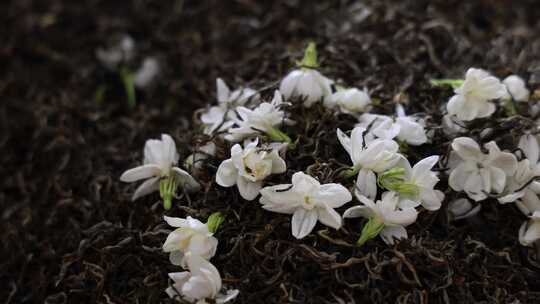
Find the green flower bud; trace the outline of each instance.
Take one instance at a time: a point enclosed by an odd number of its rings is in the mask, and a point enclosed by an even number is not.
[[[208,217],[207,221],[207,225],[210,232],[215,233],[223,222],[224,222],[225,216],[220,212],[214,212]]]
[[[361,246],[366,242],[371,239],[375,238],[382,230],[385,227],[383,222],[376,218],[372,217],[368,221],[364,226],[360,237],[357,242],[357,246]]]
[[[300,67],[311,68],[318,68],[319,66],[317,58],[317,53],[316,46],[314,42],[310,42],[305,50],[304,55],[302,61],[297,61],[297,65]]]

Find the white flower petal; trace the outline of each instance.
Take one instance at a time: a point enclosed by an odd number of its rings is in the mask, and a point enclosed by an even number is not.
[[[377,194],[377,186],[376,177],[374,172],[368,169],[360,169],[357,179],[356,186],[359,193],[371,199],[375,198]]]
[[[335,229],[339,229],[340,228],[342,224],[342,220],[340,215],[333,209],[329,207],[324,207],[326,208],[317,208],[318,216],[318,220],[323,224],[327,226],[331,227]]]
[[[352,200],[352,195],[343,185],[332,183],[321,185],[319,189],[314,193],[310,196],[313,201],[320,204],[327,206],[331,208],[337,208]]]
[[[177,167],[173,167],[172,169],[179,179],[179,185],[187,191],[190,192],[194,192],[199,190],[200,188],[200,184],[187,172]]]
[[[316,225],[318,216],[316,210],[308,210],[301,208],[295,211],[293,215],[291,224],[292,232],[293,236],[298,239],[302,239],[310,233]]]
[[[236,184],[236,182],[238,178],[238,171],[233,162],[232,159],[227,159],[220,164],[216,173],[216,181],[218,185],[225,187],[230,187]]]
[[[252,182],[241,176],[238,176],[237,180],[237,184],[240,195],[246,200],[250,201],[255,199],[258,195],[262,187],[262,182]]]
[[[159,190],[159,177],[156,177],[148,179],[139,186],[134,193],[132,197],[132,201],[134,201],[141,197],[157,191]]]
[[[161,170],[159,166],[154,164],[143,165],[135,168],[130,169],[126,171],[121,175],[120,180],[123,182],[132,182],[157,176],[160,176]]]

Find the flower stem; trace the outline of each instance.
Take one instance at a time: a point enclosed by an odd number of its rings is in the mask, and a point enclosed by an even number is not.
[[[273,141],[284,142],[289,143],[287,144],[292,144],[292,140],[291,139],[288,135],[276,128],[271,128],[267,130],[266,133]]]
[[[160,197],[162,198],[164,207],[165,210],[169,210],[172,206],[172,199],[174,196],[176,192],[176,190],[178,186],[178,180],[175,175],[171,175],[160,180]]]
[[[456,88],[460,87],[463,84],[464,80],[460,79],[433,79],[429,81],[432,86],[450,86],[455,89]]]
[[[130,72],[128,68],[124,67],[120,69],[120,74],[124,87],[124,89],[126,93],[128,105],[130,108],[134,108],[136,104],[136,96],[134,82],[134,77],[133,73]]]

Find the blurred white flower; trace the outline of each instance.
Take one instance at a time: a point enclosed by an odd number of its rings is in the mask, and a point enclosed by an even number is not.
[[[460,121],[469,121],[478,118],[488,117],[494,113],[496,108],[494,104],[490,100],[501,98],[506,94],[506,87],[501,83],[499,79],[480,69],[468,68],[465,79],[462,85],[455,90],[456,95],[451,98],[447,105],[447,110],[450,115],[455,115]]]
[[[478,203],[475,207],[467,198],[461,198],[450,202],[448,206],[448,210],[451,216],[452,216],[452,220],[459,220],[474,216],[481,210],[482,205]]]
[[[395,192],[399,195],[401,199],[407,199],[401,201],[400,207],[416,207],[419,203],[426,209],[432,211],[440,209],[442,200],[444,199],[444,193],[434,189],[439,180],[436,172],[432,171],[433,166],[438,162],[439,156],[431,156],[417,162],[412,169],[407,159],[403,159],[398,166],[380,174],[378,178],[378,184],[387,189]],[[407,206],[403,205],[404,202],[411,204]]]
[[[171,253],[169,257],[172,264],[185,266],[184,259],[186,253],[190,252],[207,260],[214,256],[218,245],[218,241],[209,230],[207,224],[200,222],[200,221],[189,216],[185,219],[181,218],[170,217],[164,216],[164,220],[171,226],[177,228],[169,234],[163,246],[163,251]]]
[[[453,140],[452,145],[453,151],[457,157],[458,165],[451,171],[448,182],[450,187],[456,191],[465,191],[469,198],[478,201],[485,199],[489,193],[499,194],[503,192],[508,177],[513,175],[517,168],[517,159],[513,154],[501,151],[498,147],[495,142],[489,142],[483,146],[490,152],[485,155],[481,150],[479,145],[472,139],[467,137],[460,137]]]
[[[247,200],[252,200],[256,198],[262,186],[264,179],[273,174],[285,173],[286,169],[286,163],[280,156],[277,150],[269,148],[265,148],[257,147],[258,139],[246,145],[244,149],[239,144],[235,144],[231,150],[231,158],[223,161],[218,168],[216,175],[216,182],[223,187],[230,187],[237,185],[240,195]]]
[[[143,89],[149,86],[154,80],[159,73],[160,69],[159,63],[157,59],[152,57],[147,57],[149,58],[145,58],[140,68],[135,72],[134,77],[134,83],[137,88]]]
[[[524,246],[531,246],[540,239],[540,211],[535,211],[530,216],[530,220],[523,223],[519,231],[519,239],[520,243]]]
[[[303,60],[298,63],[299,68],[290,72],[281,82],[279,90],[282,92],[286,100],[297,97],[300,98],[304,98],[304,107],[310,107],[318,101],[324,101],[331,93],[331,87],[332,81],[325,77],[315,69],[318,67],[316,47],[314,43],[310,43],[306,49]]]
[[[382,194],[382,198],[376,202],[356,192],[356,196],[362,205],[352,207],[344,211],[343,218],[352,218],[363,217],[369,220],[363,229],[362,234],[357,243],[358,245],[362,245],[368,240],[380,235],[384,242],[390,245],[394,243],[394,239],[406,239],[408,236],[405,227],[415,222],[417,218],[417,211],[413,208],[399,208],[399,196],[393,192],[386,192]]]
[[[377,139],[367,144],[364,141],[364,137],[365,129],[360,127],[355,127],[352,131],[350,138],[339,129],[337,129],[337,137],[340,142],[349,155],[353,164],[352,169],[353,174],[358,173],[356,186],[359,190],[361,194],[373,199],[377,193],[377,179],[375,173],[383,172],[395,166],[403,156],[398,153],[399,147],[395,140]]]
[[[284,112],[281,108],[283,103],[281,93],[276,90],[271,103],[265,102],[261,103],[258,107],[252,110],[241,106],[236,109],[239,116],[234,118],[234,123],[238,126],[229,129],[229,133],[224,137],[230,141],[237,142],[250,137],[262,134],[266,134],[276,141],[290,141],[287,136],[275,128],[284,122]]]
[[[128,62],[135,56],[135,41],[129,35],[125,35],[122,37],[107,49],[101,48],[96,49],[96,57],[103,65],[109,69],[113,70],[117,69],[118,65]]]
[[[233,119],[235,118],[233,111],[237,106],[244,106],[248,102],[256,103],[260,101],[260,96],[258,92],[250,88],[240,88],[231,92],[228,86],[221,78],[217,78],[216,81],[218,105],[210,107],[206,112],[201,115],[201,121],[206,125],[205,134],[212,134],[215,132],[220,132],[227,131],[234,123]]]
[[[182,186],[186,191],[197,191],[200,187],[199,183],[187,172],[176,166],[179,158],[174,140],[168,134],[162,134],[161,140],[152,139],[146,141],[144,151],[144,160],[143,165],[126,171],[121,175],[120,180],[124,182],[133,182],[141,180],[146,180],[137,188],[131,200],[133,200],[159,190],[164,202],[166,209],[170,208],[170,201],[178,186]]]
[[[529,100],[530,92],[527,88],[524,80],[520,77],[516,75],[510,75],[503,80],[503,84],[506,86],[506,90],[505,95],[501,98],[506,99],[512,99],[516,101],[526,102]]]
[[[217,303],[225,303],[235,298],[239,294],[238,290],[229,290],[224,294],[220,293],[222,286],[222,279],[217,269],[207,260],[190,252],[188,252],[185,256],[188,271],[172,273],[169,273],[169,277],[173,280],[173,285],[165,290],[170,298],[174,298],[178,297],[190,303],[203,304],[209,303],[205,299],[212,299]]]
[[[332,108],[337,106],[342,113],[347,113],[352,114],[361,113],[367,111],[371,103],[371,100],[367,89],[361,90],[354,88],[350,88],[348,89],[339,90],[328,97],[325,101],[325,106]]]
[[[262,188],[260,202],[263,208],[269,211],[287,214],[293,214],[291,227],[293,236],[300,240],[311,232],[318,221],[327,226],[337,229],[341,228],[342,222],[341,217],[334,209],[340,207],[353,199],[350,193],[343,185],[332,183],[322,185],[314,178],[302,172],[297,172],[292,177],[292,184],[285,184]]]

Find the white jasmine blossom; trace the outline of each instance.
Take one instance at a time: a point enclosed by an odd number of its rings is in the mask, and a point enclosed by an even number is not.
[[[244,149],[238,144],[234,145],[231,150],[231,158],[222,162],[219,167],[216,174],[216,182],[223,187],[230,187],[237,185],[240,195],[247,200],[252,200],[256,198],[262,186],[264,179],[273,174],[285,173],[286,169],[286,163],[280,156],[277,150],[257,147],[259,141],[257,140],[246,145]]]
[[[481,151],[480,147],[473,139],[466,137],[460,137],[453,140],[452,144],[452,148],[458,158],[458,165],[451,171],[448,182],[450,187],[456,191],[465,191],[469,198],[478,201],[485,199],[489,193],[499,194],[503,192],[508,177],[513,175],[517,168],[517,159],[513,154],[501,151],[498,147],[495,142],[489,142],[483,146],[489,151],[487,155]]]
[[[382,194],[382,199],[375,202],[355,191],[356,196],[362,205],[352,207],[344,211],[343,218],[352,218],[363,217],[369,220],[364,227],[361,235],[357,243],[360,246],[370,239],[380,235],[384,242],[390,245],[394,243],[394,239],[406,239],[408,236],[405,227],[415,222],[417,217],[417,211],[413,208],[399,208],[400,203],[399,196],[393,192],[386,192]]]
[[[350,192],[340,184],[331,183],[322,185],[314,178],[302,172],[297,172],[292,177],[292,184],[288,184],[266,187],[261,190],[261,195],[260,202],[263,208],[269,211],[287,214],[293,214],[291,226],[293,236],[300,240],[311,232],[318,221],[327,226],[337,229],[341,228],[342,222],[341,217],[334,209],[340,207],[352,199]]]
[[[501,83],[499,79],[480,69],[469,68],[466,73],[465,80],[461,86],[455,89],[455,94],[449,101],[447,105],[447,110],[450,115],[455,115],[460,121],[469,121],[478,118],[487,117],[494,113],[496,108],[494,104],[489,101],[503,97],[506,93],[506,87]]]
[[[519,231],[519,239],[520,243],[524,246],[531,246],[540,239],[540,210],[538,210],[533,212],[530,216],[530,220],[523,223]]]
[[[381,187],[395,192],[399,194],[400,198],[407,199],[407,202],[416,202],[409,207],[415,207],[419,203],[426,209],[432,211],[440,209],[442,200],[444,199],[444,193],[434,189],[439,180],[436,172],[432,171],[433,166],[438,162],[440,156],[430,156],[418,162],[411,168],[409,162],[405,159],[401,162],[402,166],[393,168],[379,175],[378,180]]]
[[[259,101],[260,97],[258,92],[250,88],[241,88],[231,92],[231,91],[227,85],[221,78],[217,78],[216,81],[218,105],[210,107],[206,112],[201,115],[201,121],[206,125],[205,134],[212,134],[216,132],[220,132],[227,131],[234,123],[235,116],[232,111],[238,106],[243,106],[250,101],[255,103]]]
[[[371,103],[371,100],[367,89],[361,90],[354,88],[339,90],[331,95],[325,100],[327,107],[332,107],[337,106],[342,113],[346,113],[351,114],[361,113],[367,111]]]
[[[293,70],[281,81],[279,90],[281,91],[287,100],[297,97],[304,98],[304,107],[310,107],[318,101],[322,101],[331,94],[331,87],[332,81],[325,77],[315,69],[318,68],[316,47],[314,43],[310,43],[306,49],[304,57],[302,61],[298,63],[300,69]]]
[[[482,205],[478,203],[475,207],[467,198],[461,198],[450,202],[448,206],[448,210],[451,216],[452,216],[452,220],[459,220],[474,216],[481,210]]]
[[[262,134],[268,135],[272,140],[279,141],[291,142],[290,138],[275,127],[283,123],[285,114],[281,107],[283,103],[281,93],[276,90],[273,99],[271,103],[265,102],[261,103],[258,107],[252,110],[241,106],[236,109],[239,117],[234,118],[234,123],[238,126],[229,129],[229,134],[227,134],[225,138],[230,141],[237,142],[250,137]]]
[[[502,99],[512,99],[516,101],[525,102],[529,101],[530,92],[527,88],[524,80],[520,77],[516,75],[510,75],[503,80],[503,83],[506,87],[506,92]]]
[[[399,146],[394,140],[378,139],[366,144],[364,138],[365,129],[361,127],[355,127],[352,131],[350,138],[339,129],[337,129],[337,137],[340,142],[349,155],[353,164],[350,173],[352,175],[358,174],[356,185],[361,194],[373,199],[377,193],[377,178],[375,174],[383,172],[395,166],[403,157],[398,152]]]
[[[143,165],[126,171],[121,175],[120,180],[124,182],[133,182],[141,180],[146,180],[137,188],[131,200],[133,200],[159,190],[164,203],[165,210],[171,208],[171,201],[176,192],[176,187],[181,186],[188,191],[197,191],[200,186],[190,174],[176,166],[179,158],[174,141],[169,135],[163,134],[160,140],[152,139],[146,141],[144,151],[144,160]]]
[[[178,228],[169,234],[163,246],[163,251],[170,253],[169,257],[172,264],[177,265],[184,265],[184,257],[187,252],[190,252],[207,260],[214,256],[218,245],[218,241],[210,231],[208,225],[201,222],[200,221],[189,216],[185,219],[164,216],[164,219],[170,226]]]
[[[218,303],[225,303],[235,298],[239,294],[238,290],[229,290],[224,294],[220,292],[222,288],[222,279],[217,269],[207,260],[188,251],[185,257],[188,271],[172,273],[169,273],[169,277],[174,281],[173,285],[165,290],[169,297],[174,298],[179,297],[188,302],[199,304],[207,304],[207,299],[211,299]]]

